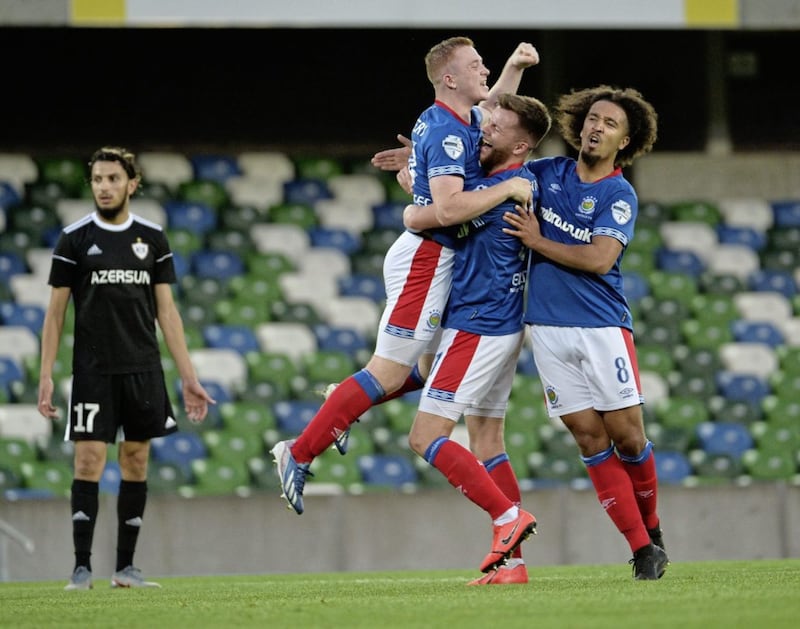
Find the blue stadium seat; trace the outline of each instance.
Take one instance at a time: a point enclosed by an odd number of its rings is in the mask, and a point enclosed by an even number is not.
[[[759,231],[752,227],[733,226],[721,224],[716,226],[717,236],[720,244],[735,244],[748,246],[755,251],[761,251],[767,245],[767,236],[765,232]]]
[[[32,304],[20,304],[12,302],[5,302],[0,305],[0,320],[4,325],[15,326],[24,326],[31,330],[34,334],[38,335],[41,333],[45,315],[45,308],[41,306]]]
[[[407,204],[404,202],[389,202],[373,206],[374,224],[374,230],[382,229],[405,230],[403,222],[403,212]]]
[[[207,450],[201,436],[197,433],[185,432],[178,432],[167,436],[154,439],[151,442],[153,460],[158,463],[171,463],[177,465],[186,476],[191,475],[191,462],[197,459],[207,458]]]
[[[312,419],[321,406],[321,402],[308,400],[279,401],[273,405],[273,410],[277,423],[279,429],[288,434],[294,436],[298,435]]]
[[[363,273],[355,273],[344,276],[338,279],[338,287],[340,296],[355,296],[368,297],[379,303],[386,299],[386,295],[383,278],[375,275]]]
[[[247,352],[259,352],[260,348],[257,337],[254,331],[251,327],[243,325],[231,325],[214,324],[203,327],[203,336],[206,346],[210,348],[223,348],[232,349],[238,352],[244,356]]]
[[[239,254],[229,251],[204,251],[193,253],[191,257],[190,267],[194,275],[201,278],[211,278],[224,280],[243,275],[246,271],[244,262]]]
[[[289,204],[304,204],[313,206],[316,201],[323,199],[329,199],[333,197],[325,182],[318,179],[296,179],[284,183],[284,201]]]
[[[103,494],[118,495],[121,478],[121,471],[118,461],[107,461],[99,482],[99,491]]]
[[[217,217],[215,211],[209,206],[198,203],[193,203],[182,201],[170,201],[164,204],[164,209],[167,216],[168,226],[171,229],[184,229],[202,234],[206,234],[215,228],[217,223]]]
[[[176,276],[179,281],[188,275],[190,271],[190,263],[185,256],[177,252],[173,251],[173,263],[175,270]]]
[[[241,175],[242,172],[235,157],[223,155],[196,155],[189,157],[193,170],[195,180],[208,180],[223,183],[232,177]]]
[[[314,326],[313,331],[317,341],[318,350],[323,351],[337,351],[346,353],[354,357],[358,351],[370,349],[370,345],[365,337],[359,331],[352,328],[344,327],[331,326],[324,324]]]
[[[800,201],[794,200],[787,200],[783,201],[776,201],[771,203],[774,217],[774,226],[779,228],[794,227],[800,227]]]
[[[733,422],[704,422],[698,426],[696,433],[701,449],[710,455],[726,454],[738,459],[748,450],[753,448],[754,441],[747,427],[741,424]]]
[[[705,264],[695,252],[687,250],[673,250],[665,248],[660,248],[656,254],[656,262],[659,269],[666,272],[673,273],[685,273],[697,278],[705,271]]]
[[[358,458],[358,466],[365,483],[371,485],[401,487],[408,484],[415,484],[418,479],[418,474],[410,459],[404,455],[377,454],[375,455],[363,455]]]
[[[624,289],[627,299],[631,302],[636,302],[650,294],[650,289],[648,281],[641,274],[631,271],[627,272],[623,272],[623,279]]]
[[[538,370],[536,366],[532,352],[526,344],[522,349],[518,358],[517,365],[517,371],[518,373],[530,376],[538,376]]]
[[[770,387],[768,383],[755,375],[737,373],[726,371],[718,371],[715,377],[719,393],[729,400],[738,400],[760,405],[766,396],[770,394]]]
[[[750,289],[756,291],[775,291],[781,293],[790,299],[798,294],[798,288],[794,278],[792,272],[788,271],[774,270],[762,270],[754,271],[748,279]]]
[[[313,227],[308,230],[311,246],[314,247],[325,247],[338,249],[349,256],[360,250],[361,246],[361,239],[354,234],[344,229],[323,227]]]
[[[6,211],[18,205],[22,202],[22,198],[15,188],[11,184],[6,181],[0,181],[0,210]]]
[[[14,398],[14,389],[25,382],[25,376],[21,366],[12,358],[8,356],[0,356],[0,390],[4,391],[0,395],[0,399],[10,400]]]
[[[0,252],[0,281],[7,283],[10,277],[14,275],[28,273],[27,265],[23,257],[16,253],[7,251],[5,252]]]
[[[776,325],[768,321],[756,321],[740,319],[731,323],[731,329],[736,342],[745,343],[761,343],[766,344],[773,348],[783,345],[785,341],[783,334]]]
[[[692,475],[692,467],[687,457],[684,453],[675,451],[659,451],[654,454],[658,479],[660,483],[673,484],[680,484],[688,477]]]

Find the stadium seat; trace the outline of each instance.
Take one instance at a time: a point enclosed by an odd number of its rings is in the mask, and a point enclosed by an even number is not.
[[[38,166],[33,158],[28,153],[14,152],[4,152],[0,154],[0,179],[8,181],[21,191],[26,183],[31,183],[37,180],[39,176]]]
[[[0,355],[9,357],[16,361],[19,365],[23,365],[28,358],[36,358],[39,354],[39,340],[37,335],[26,326],[12,325],[2,325],[0,328]]]
[[[188,274],[179,280],[179,285],[181,296],[180,305],[199,305],[212,312],[215,304],[228,297],[229,284],[225,281],[227,278],[216,277],[211,275],[203,277],[193,274]]]
[[[224,229],[217,229],[207,235],[206,240],[206,246],[208,250],[214,251],[236,253],[243,261],[256,251],[255,245],[251,239],[247,231]]]
[[[203,330],[203,336],[206,344],[209,348],[224,349],[231,349],[236,351],[243,356],[248,352],[255,351],[259,351],[260,347],[256,334],[250,327],[241,325],[208,325]],[[245,372],[244,366],[242,366],[241,373]]]
[[[210,459],[216,462],[239,463],[254,457],[260,457],[265,455],[261,435],[251,435],[222,429],[224,430],[210,430],[202,433],[202,437]]]
[[[623,283],[626,296],[630,302],[637,302],[650,294],[650,289],[648,280],[641,274],[635,271],[623,271]]]
[[[273,412],[276,418],[278,428],[284,433],[293,437],[299,435],[305,427],[314,416],[321,406],[321,401],[303,400],[289,400],[276,403],[273,407]]]
[[[283,273],[297,270],[297,265],[290,257],[283,253],[277,252],[264,252],[256,251],[247,255],[245,260],[247,271],[247,275],[253,280],[266,280],[277,286],[277,278]],[[230,283],[234,288],[238,280],[234,280]]]
[[[693,472],[692,467],[687,456],[682,452],[661,450],[655,453],[655,461],[658,479],[659,483],[672,484],[682,484]]]
[[[654,254],[649,251],[642,251],[628,248],[625,253],[622,264],[622,270],[624,276],[630,273],[635,273],[643,278],[646,277],[656,269],[656,259]]]
[[[167,217],[167,224],[170,229],[187,229],[205,235],[217,227],[217,216],[215,211],[211,206],[199,203],[176,200],[165,203],[164,207]]]
[[[283,186],[284,190],[284,199],[286,203],[293,204],[302,204],[314,207],[316,202],[325,199],[331,199],[333,196],[326,184],[322,179],[310,178],[297,178],[293,180],[285,182]]]
[[[15,471],[0,464],[0,496],[7,496],[8,490],[21,489],[23,481],[20,473],[15,472]]]
[[[645,421],[647,428],[647,435],[654,445],[656,452],[667,451],[688,452],[694,441],[694,430],[683,427],[665,427],[653,420],[648,420],[647,417]]]
[[[700,276],[705,270],[705,266],[703,261],[699,255],[693,251],[687,250],[675,250],[663,248],[656,253],[656,264],[659,269],[668,273],[684,273],[696,278]]]
[[[256,335],[258,339],[259,347],[262,352],[285,354],[290,356],[297,364],[302,356],[317,349],[317,340],[311,330],[304,324],[285,321],[263,323],[256,328]]]
[[[99,482],[99,491],[101,494],[114,495],[118,495],[121,481],[121,471],[118,461],[107,461]]]
[[[25,463],[37,461],[37,453],[34,445],[28,441],[26,437],[6,437],[0,434],[0,457],[3,467],[10,469],[21,476],[22,470],[22,465]]]
[[[768,250],[760,253],[760,266],[762,270],[769,273],[774,272],[792,274],[800,265],[800,253],[796,250]]]
[[[730,421],[740,423],[748,426],[760,421],[763,419],[763,411],[762,407],[763,403],[755,403],[744,400],[731,400],[718,395],[709,399],[709,408],[712,420],[718,422]]]
[[[378,304],[382,304],[386,300],[386,295],[383,278],[379,276],[359,273],[352,273],[338,279],[338,291],[341,296],[346,297],[366,297],[371,299]]]
[[[8,284],[13,300],[18,304],[23,304],[30,308],[35,308],[45,310],[49,306],[50,292],[48,286],[48,279],[47,275],[40,275],[39,274],[18,274],[11,277]],[[38,335],[41,331],[41,327],[35,331]]]
[[[690,200],[688,201],[681,201],[671,204],[667,209],[671,218],[680,222],[697,222],[715,226],[721,222],[721,212],[716,203],[706,200]]]
[[[641,370],[640,375],[641,391],[647,404],[656,404],[669,397],[669,385],[666,376],[654,371]]]
[[[132,198],[129,207],[131,213],[135,214],[141,218],[149,221],[165,228],[168,223],[167,214],[161,202],[153,199],[139,198]]]
[[[342,165],[336,158],[317,155],[304,155],[294,157],[296,172],[296,179],[316,179],[326,181],[343,173],[343,169]]]
[[[340,229],[357,236],[372,229],[374,219],[371,207],[363,201],[336,198],[332,199],[320,199],[314,205],[315,212],[319,219],[319,223],[322,227]]]
[[[222,280],[227,280],[245,273],[245,266],[242,257],[237,253],[230,251],[210,251],[204,250],[192,254],[190,264],[193,274],[200,278],[210,278]]]
[[[366,455],[358,457],[358,466],[365,484],[375,486],[389,486],[399,488],[417,483],[418,477],[417,472],[409,457],[400,455],[377,454],[375,455]]]
[[[762,270],[757,270],[749,275],[749,286],[751,290],[758,291],[776,291],[784,295],[790,299],[798,294],[798,289],[792,272],[788,271]]]
[[[174,494],[179,492],[180,488],[188,484],[191,480],[190,475],[180,466],[176,464],[163,462],[151,461],[148,467],[148,492],[161,495],[166,494]]]
[[[41,333],[45,315],[45,309],[42,305],[11,302],[0,303],[0,321],[3,325],[10,326],[19,326],[26,327],[34,333],[38,335]]]
[[[260,351],[258,352],[250,352],[244,355],[248,370],[248,378],[251,383],[266,382],[277,382],[285,384],[288,391],[292,380],[298,375],[300,358],[294,359],[291,355],[280,352],[270,352]],[[314,349],[308,348],[307,352],[315,351],[316,343]]]
[[[781,201],[775,201],[771,203],[774,219],[774,225],[779,228],[796,227],[800,227],[800,201],[794,200],[785,200]]]
[[[38,183],[56,183],[62,186],[65,196],[72,197],[80,197],[83,190],[87,185],[88,169],[86,164],[77,157],[66,155],[50,155],[36,158],[38,171]]]
[[[800,424],[788,418],[781,421],[759,422],[752,424],[750,428],[753,437],[759,450],[765,452],[775,450],[794,452],[800,452]]]
[[[313,476],[309,478],[309,484],[313,486],[328,483],[333,483],[347,488],[359,485],[362,481],[361,474],[357,462],[359,458],[348,450],[348,457],[344,458],[322,457],[318,457],[312,462],[311,469]],[[353,442],[352,434],[349,441]]]
[[[544,486],[555,486],[571,482],[588,474],[576,451],[571,453],[561,452],[533,452],[528,455],[527,462],[533,479]]]
[[[194,180],[205,180],[220,183],[224,183],[228,178],[242,174],[236,157],[228,155],[208,154],[198,154],[190,156],[189,160],[192,166]]]
[[[181,183],[192,180],[194,176],[192,165],[189,159],[183,153],[164,151],[150,151],[140,153],[137,158],[143,173],[144,179],[163,183],[175,190]]]
[[[738,459],[748,450],[752,448],[754,444],[752,437],[746,426],[733,422],[703,422],[697,426],[697,437],[701,448],[709,455],[726,454]]]
[[[656,323],[651,323],[640,319],[635,325],[636,340],[646,345],[659,345],[666,348],[673,347],[681,342],[683,338],[680,320],[666,320]]]
[[[720,357],[725,370],[734,373],[754,375],[762,379],[766,379],[778,369],[779,363],[778,358],[771,343],[760,342],[739,342],[723,344],[719,349]],[[734,326],[734,334],[736,334],[736,326]]]
[[[673,299],[688,304],[693,296],[698,293],[697,281],[694,277],[680,273],[668,273],[661,271],[657,271],[649,276],[650,289],[651,293],[656,300]]]
[[[34,461],[22,463],[21,470],[25,488],[29,490],[39,490],[56,497],[69,498],[71,489],[73,472],[71,465],[58,461]]]
[[[768,321],[776,323],[792,318],[792,305],[790,299],[780,292],[776,291],[741,291],[731,298],[741,319],[753,321]]]
[[[725,371],[719,371],[716,375],[717,384],[720,394],[728,399],[746,401],[755,404],[761,404],[763,400],[770,392],[769,384],[762,378],[748,374],[741,374]]]
[[[701,424],[709,420],[709,412],[704,401],[693,397],[673,395],[660,401],[654,405],[655,415],[659,424],[666,428],[672,427],[694,429]]]
[[[11,252],[0,252],[0,282],[8,282],[9,278],[17,274],[24,274],[29,273],[26,262],[23,256],[17,253]]]
[[[255,294],[249,295],[242,294],[219,301],[214,308],[216,317],[221,324],[243,326],[253,328],[258,324],[271,319],[269,299],[262,298]],[[282,299],[279,294],[276,299]]]
[[[366,338],[373,338],[376,333],[381,316],[381,310],[374,300],[368,297],[334,297],[321,304],[320,312],[326,321],[333,327],[351,328],[355,330]]]
[[[718,201],[718,205],[724,222],[728,226],[750,228],[762,233],[767,231],[773,226],[774,220],[772,209],[769,203],[765,199],[750,198],[731,198]]]
[[[786,421],[800,422],[800,400],[796,400],[796,396],[779,397],[773,394],[768,396],[762,400],[761,406],[764,413],[764,419],[769,423],[779,423]]]
[[[368,351],[371,347],[364,334],[355,329],[347,327],[337,327],[325,324],[319,324],[313,328],[319,350],[324,351],[334,351],[346,354],[357,359],[359,352]]]
[[[330,301],[337,297],[337,281],[339,276],[334,269],[329,276],[324,275],[319,276],[314,273],[302,272],[290,272],[284,273],[277,279],[282,294],[288,303],[309,303],[317,312],[322,312],[322,308],[327,308]],[[279,309],[273,304],[273,312],[277,318],[282,319]]]
[[[226,192],[232,203],[238,206],[246,206],[261,210],[266,210],[272,206],[281,203],[283,199],[283,187],[284,179],[250,176],[232,176],[227,179],[224,184]]]
[[[765,232],[756,229],[752,227],[725,225],[717,225],[717,235],[719,243],[726,245],[730,244],[737,245],[743,245],[748,247],[755,251],[760,252],[766,247],[767,239]]]
[[[742,460],[747,474],[752,478],[759,481],[794,480],[798,475],[798,470],[794,455],[791,451],[770,450],[766,451],[758,450],[751,450],[744,453]]]
[[[190,357],[200,380],[217,380],[230,390],[239,393],[246,388],[248,380],[247,364],[240,350],[234,342],[234,346],[221,345],[217,347],[212,346],[190,350]]]
[[[313,353],[306,354],[302,359],[302,372],[308,379],[311,386],[323,390],[327,384],[340,382],[349,376],[356,370],[357,366],[353,358],[345,352],[332,350],[319,350]]]
[[[235,494],[246,495],[249,491],[250,477],[246,461],[219,461],[212,459],[197,459],[191,462],[192,475],[194,482],[192,486],[192,493],[199,495],[222,495]]]
[[[28,235],[36,242],[41,243],[44,234],[51,230],[60,230],[61,226],[61,222],[57,214],[53,208],[38,206],[29,207],[22,205],[16,205],[6,210],[10,227],[10,231],[22,232]]]
[[[245,436],[250,439],[263,439],[264,433],[269,430],[275,430],[277,426],[276,419],[270,408],[263,404],[252,401],[231,401],[220,405],[220,414],[225,431],[229,434],[234,434]]]
[[[337,250],[348,256],[354,254],[360,250],[362,245],[360,233],[354,233],[341,228],[333,227],[314,227],[309,230],[309,236],[312,248],[328,248]]]
[[[305,302],[274,301],[270,304],[272,317],[275,322],[289,322],[302,324],[311,328],[319,324],[323,321],[314,304]]]
[[[177,465],[187,477],[191,475],[191,462],[197,459],[207,458],[207,450],[201,436],[195,433],[187,432],[179,432],[151,440],[152,459],[158,463],[171,463]]]
[[[720,244],[707,255],[706,260],[707,268],[712,274],[721,275],[734,275],[745,281],[760,268],[760,261],[757,253],[747,246],[734,244]]]
[[[724,453],[716,454],[710,454],[702,450],[693,450],[689,455],[689,460],[692,465],[699,484],[704,485],[729,483],[744,473],[744,467],[740,457]]]
[[[280,224],[272,223],[258,223],[252,226],[250,233],[258,251],[263,254],[282,254],[291,261],[293,265],[299,264],[310,247],[310,237],[304,228],[297,225],[285,223]]]
[[[309,203],[299,202],[285,203],[280,203],[269,208],[268,212],[268,216],[271,222],[282,224],[289,224],[298,226],[307,231],[319,225],[319,219],[313,205]]]
[[[732,329],[732,324],[721,322],[709,321],[694,319],[690,319],[681,323],[681,331],[687,345],[692,349],[706,349],[715,351],[723,344],[736,341]]]
[[[724,272],[721,273],[706,271],[699,277],[699,286],[702,293],[709,295],[713,295],[732,296],[747,289],[747,278],[735,274]]]
[[[205,239],[202,233],[193,230],[183,229],[167,229],[166,234],[171,250],[189,258],[195,253],[204,249]]]
[[[406,206],[410,201],[410,199],[406,201],[379,203],[372,206],[373,222],[373,226],[374,230],[388,230],[396,234],[405,230],[403,219],[403,213]]]
[[[671,220],[660,224],[659,233],[665,248],[673,250],[683,250],[693,252],[703,260],[712,251],[717,247],[718,243],[716,231],[710,224],[700,221],[675,221]]]
[[[782,345],[785,342],[783,336],[778,327],[774,324],[768,321],[735,320],[731,325],[731,329],[735,342],[750,344],[764,344],[772,348]]]
[[[20,363],[10,357],[0,354],[0,389],[4,394],[4,400],[12,400],[15,396],[15,390],[23,387],[26,378],[25,373]],[[4,435],[3,424],[3,418],[4,406],[0,406],[0,436]]]
[[[244,175],[254,177],[275,179],[281,182],[293,180],[295,176],[295,166],[291,159],[284,153],[277,151],[244,151],[239,154],[237,159],[239,167]]]
[[[38,411],[38,407],[36,403],[30,404],[8,404],[0,406],[0,438],[7,439],[23,439],[33,447],[45,448],[49,442],[53,431],[52,422],[41,415]]]
[[[328,186],[335,198],[340,200],[364,203],[369,207],[383,203],[386,199],[386,190],[379,176],[374,174],[365,173],[336,174],[327,179]]]

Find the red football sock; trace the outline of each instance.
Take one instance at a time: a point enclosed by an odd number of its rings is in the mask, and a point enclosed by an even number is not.
[[[659,518],[657,514],[657,474],[654,454],[651,446],[645,451],[643,461],[634,462],[626,457],[620,457],[624,468],[631,479],[638,507],[645,525],[649,530],[659,526]]]
[[[475,457],[471,452],[459,444],[444,437],[440,437],[428,449],[425,456],[426,460],[443,474],[452,486],[456,488],[470,500],[485,510],[494,521],[515,505],[496,485],[485,468]]]
[[[484,462],[484,466],[492,479],[501,491],[515,504],[519,506],[521,503],[521,495],[518,480],[506,453]],[[513,552],[511,558],[522,558],[522,545],[519,545]]]
[[[417,366],[415,366],[403,385],[395,392],[383,396],[376,404],[381,404],[393,399],[403,396],[407,393],[419,390],[423,388],[425,381],[421,376],[418,370]]]
[[[332,445],[337,435],[346,430],[379,399],[384,395],[376,380],[363,370],[346,379],[336,387],[291,447],[291,452],[297,463],[309,463]]]
[[[613,449],[608,450],[603,455],[610,453],[605,459],[594,463],[594,457],[588,457],[587,470],[599,500],[608,515],[628,542],[632,552],[650,544],[650,539],[639,511],[634,494],[631,480],[618,457],[613,453]]]

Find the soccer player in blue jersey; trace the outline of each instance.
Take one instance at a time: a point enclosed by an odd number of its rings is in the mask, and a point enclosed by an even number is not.
[[[633,553],[633,577],[650,581],[662,577],[668,562],[657,512],[657,476],[652,444],[645,435],[642,411],[643,400],[633,339],[631,311],[625,298],[620,264],[626,248],[633,236],[638,207],[636,192],[620,170],[651,149],[657,137],[657,113],[636,89],[620,89],[602,85],[562,95],[554,112],[554,120],[562,136],[578,153],[577,160],[561,156],[530,161],[528,167],[538,178],[541,191],[540,210],[533,214],[520,207],[506,214],[507,233],[518,237],[532,252],[525,320],[529,327],[535,361],[543,386],[550,417],[560,418],[575,439],[602,507],[627,541]]]
[[[42,332],[38,403],[40,414],[55,420],[60,415],[53,403],[54,384],[52,374],[70,297],[75,309],[73,372],[65,438],[74,442],[74,476],[71,489],[71,504],[75,566],[66,590],[84,590],[92,588],[91,549],[98,511],[99,482],[105,466],[108,444],[115,444],[119,431],[123,439],[117,447],[121,478],[117,504],[118,524],[116,568],[111,580],[112,587],[159,587],[157,583],[145,581],[132,561],[143,518],[147,494],[146,476],[151,439],[176,432],[177,425],[167,392],[155,326],[156,319],[181,377],[183,402],[190,421],[203,421],[213,400],[198,381],[188,353],[182,321],[170,290],[176,278],[168,241],[160,226],[130,213],[129,202],[141,179],[134,155],[121,147],[104,147],[94,153],[90,162],[90,183],[97,211],[64,228],[54,250],[49,280],[52,290]]]
[[[460,225],[453,269],[453,285],[443,319],[442,336],[430,376],[424,386],[419,409],[409,436],[410,446],[474,502],[485,509],[493,519],[495,537],[492,550],[480,567],[485,575],[469,585],[528,583],[528,576],[519,545],[511,550],[496,541],[504,537],[503,525],[513,521],[508,504],[520,505],[520,488],[504,448],[503,423],[518,358],[524,339],[523,311],[528,252],[516,237],[503,233],[505,212],[513,210],[513,200],[508,200],[484,211],[409,205],[403,216],[407,227],[419,230],[441,225]],[[546,107],[537,99],[502,93],[485,130],[479,158],[487,176],[476,186],[479,191],[513,178],[532,188],[532,206],[538,199],[537,179],[522,165],[550,128],[550,117]],[[453,429],[463,413],[468,430],[471,453],[449,439]],[[535,531],[535,518],[530,519],[531,531]]]
[[[304,511],[303,491],[311,462],[347,433],[351,424],[374,404],[421,386],[422,374],[412,370],[426,350],[434,341],[450,290],[455,228],[437,228],[424,233],[403,232],[387,253],[383,269],[387,300],[379,326],[375,352],[365,368],[339,383],[297,439],[278,442],[272,449],[284,496],[298,515]],[[471,40],[465,37],[455,37],[443,41],[431,48],[425,59],[426,71],[435,91],[435,102],[419,116],[413,131],[415,146],[408,165],[414,176],[413,190],[415,201],[423,205],[434,203],[443,208],[460,207],[474,208],[481,204],[491,207],[516,194],[516,201],[528,202],[531,187],[519,194],[519,186],[510,180],[478,192],[469,192],[481,175],[478,150],[481,127],[500,93],[516,91],[525,68],[538,63],[538,53],[530,43],[520,43],[508,59],[498,80],[490,91],[487,85],[489,72]]]

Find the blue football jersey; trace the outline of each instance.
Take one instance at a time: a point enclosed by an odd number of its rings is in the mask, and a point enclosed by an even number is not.
[[[577,176],[575,159],[554,156],[529,162],[525,166],[537,176],[540,189],[540,207],[537,214],[542,234],[549,239],[570,245],[589,244],[593,236],[607,236],[615,238],[623,244],[623,250],[610,271],[602,275],[568,268],[532,252],[525,323],[578,327],[597,327],[616,326],[632,329],[631,312],[624,295],[620,265],[625,249],[633,237],[635,220],[638,212],[638,202],[634,189],[619,170],[596,182],[584,183]]]
[[[472,108],[470,121],[466,122],[451,109],[437,100],[418,117],[412,132],[412,151],[408,163],[413,185],[413,201],[415,205],[426,206],[432,204],[432,199],[429,180],[437,176],[448,175],[461,176],[464,180],[464,190],[472,190],[484,176],[479,161],[482,113],[477,106]],[[454,247],[458,226],[427,230],[437,242],[448,247]]]
[[[508,200],[472,220],[468,225],[468,236],[459,240],[455,248],[452,287],[442,326],[482,335],[506,335],[519,331],[523,326],[524,292],[527,269],[528,249],[515,237],[506,234],[501,230],[509,225],[502,218],[505,211],[514,212],[515,201]],[[494,173],[482,181],[475,189],[489,187],[514,176],[521,176],[529,179],[533,188],[534,204],[538,202],[538,189],[536,177],[526,168],[518,166]]]

